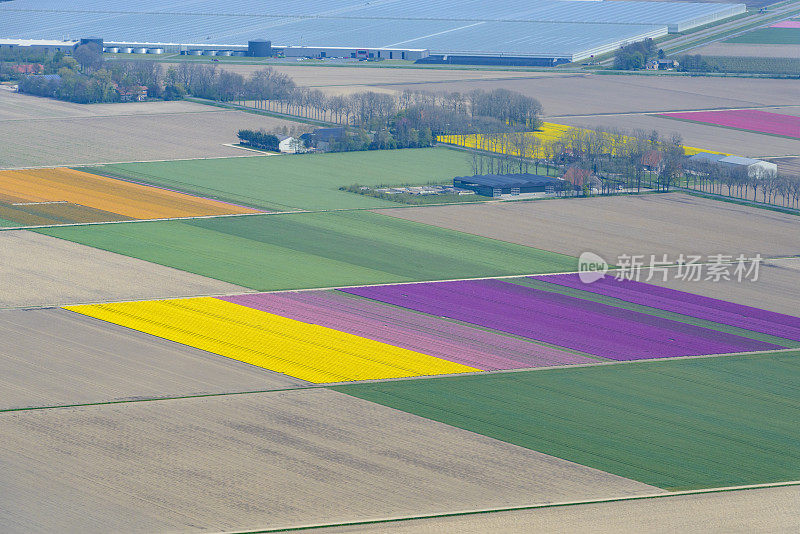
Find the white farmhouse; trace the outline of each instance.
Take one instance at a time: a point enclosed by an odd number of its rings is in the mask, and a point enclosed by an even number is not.
[[[288,136],[279,136],[279,145],[278,145],[280,153],[288,153],[292,154],[305,151],[304,146],[304,142],[300,139],[294,137]]]

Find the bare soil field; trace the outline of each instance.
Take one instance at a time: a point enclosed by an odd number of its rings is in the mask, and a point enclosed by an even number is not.
[[[789,315],[800,316],[800,258],[768,260],[760,265],[758,279],[754,281],[721,280],[717,281],[704,280],[698,281],[685,281],[671,277],[664,281],[661,276],[655,276],[648,283],[654,284],[718,299]]]
[[[95,104],[80,104],[16,93],[11,91],[0,90],[0,121],[21,120],[28,120],[56,118],[103,117],[112,116],[143,115],[181,113],[204,111],[208,109],[194,103],[181,101],[143,102]]]
[[[0,387],[3,391],[0,409],[101,402],[135,398],[153,398],[182,395],[277,389],[299,385],[306,382],[135,331],[64,310],[56,309],[0,310],[0,338],[11,341],[0,346]]]
[[[738,108],[762,105],[797,105],[797,83],[793,80],[699,77],[625,75],[587,75],[492,81],[469,81],[429,84],[416,84],[404,86],[386,86],[401,90],[405,88],[434,91],[454,91],[467,92],[474,89],[487,90],[501,88],[517,91],[536,98],[543,104],[545,117],[594,114],[636,112],[651,112],[721,108]]]
[[[655,130],[667,138],[673,133],[679,133],[682,137],[685,145],[750,157],[762,157],[800,154],[800,141],[769,135],[755,133],[709,125],[676,120],[652,115],[628,114],[626,115],[602,115],[548,119],[556,123],[589,128],[613,128],[629,131],[640,129],[648,131]],[[784,113],[778,109],[767,109],[771,112]],[[798,108],[786,108],[794,111]]]
[[[789,45],[753,44],[735,43],[717,42],[699,48],[693,49],[690,54],[699,54],[709,56],[744,57],[781,58],[798,58],[800,55],[796,46]]]
[[[791,158],[775,158],[770,160],[778,165],[779,172],[796,176],[800,176],[800,157],[795,157]]]
[[[587,251],[595,252],[614,265],[622,254],[657,255],[658,260],[666,253],[674,262],[680,254],[760,254],[765,257],[800,254],[800,220],[797,216],[686,195],[681,193],[663,194],[495,203],[379,210],[384,214],[575,256]]]
[[[1,413],[0,485],[5,491],[0,517],[5,532],[187,532],[248,530],[510,505],[659,493],[656,488],[325,389],[307,390]]]
[[[405,84],[455,82],[478,80],[490,80],[561,76],[564,74],[544,72],[506,71],[502,70],[495,71],[478,69],[474,70],[418,68],[379,68],[367,67],[284,65],[269,65],[275,70],[291,77],[297,85],[319,88],[333,86],[364,86],[386,84]],[[247,76],[256,71],[265,69],[264,65],[242,65],[231,63],[219,64],[219,68]]]
[[[237,142],[236,132],[243,128],[272,130],[284,125],[291,126],[299,123],[248,113],[221,109],[188,102],[147,102],[143,103],[82,105],[0,91],[0,169],[8,169],[41,166],[72,165],[150,160],[214,157],[253,156],[257,153],[222,145]]]
[[[581,505],[407,521],[356,527],[333,527],[314,531],[326,534],[362,533],[387,534],[440,534],[444,532],[475,533],[517,533],[526,532],[614,534],[701,532],[712,534],[723,534],[762,532],[795,532],[800,525],[800,516],[796,504],[800,496],[800,485],[716,493],[676,496],[664,498]]]
[[[247,292],[246,288],[163,266],[32,232],[7,230],[0,232],[0,256],[4,264],[0,272],[0,308],[47,306],[99,302]]]

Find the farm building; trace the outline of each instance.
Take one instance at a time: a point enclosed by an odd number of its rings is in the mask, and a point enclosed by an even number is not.
[[[527,0],[502,0],[487,2],[480,0],[387,0],[379,2],[355,2],[351,0],[328,0],[318,3],[284,4],[277,12],[272,1],[254,0],[245,4],[198,0],[181,10],[171,0],[159,0],[127,5],[123,13],[109,1],[93,0],[91,10],[55,0],[18,0],[0,3],[0,36],[17,39],[58,39],[64,35],[99,34],[121,52],[138,43],[143,50],[156,46],[168,52],[188,51],[213,56],[216,50],[248,53],[250,42],[259,43],[266,54],[267,38],[272,42],[269,51],[291,56],[348,57],[359,59],[409,59],[423,62],[493,64],[553,64],[579,60],[611,51],[624,44],[684,31],[745,12],[745,4],[675,2]]]
[[[699,153],[688,158],[690,165],[696,168],[708,163],[722,165],[734,169],[744,169],[749,177],[758,177],[775,176],[777,173],[777,165],[774,163],[756,159],[737,156],[727,156],[719,154]]]
[[[293,154],[305,151],[305,143],[302,139],[289,136],[279,136],[278,139],[279,139],[278,148],[281,153]]]
[[[527,193],[551,193],[555,191],[555,187],[561,180],[547,176],[524,173],[520,174],[495,174],[460,177],[454,178],[453,183],[454,188],[471,190],[480,195],[491,197],[498,197],[504,195],[510,195],[514,196]]]

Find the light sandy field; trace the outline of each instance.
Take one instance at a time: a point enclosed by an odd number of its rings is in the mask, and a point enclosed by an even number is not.
[[[660,492],[656,488],[332,391],[314,388],[307,390],[1,413],[0,486],[5,490],[0,516],[4,532],[163,532],[233,531],[501,506]]]
[[[165,114],[204,111],[208,108],[191,102],[177,101],[117,103],[95,104],[80,104],[33,96],[0,89],[0,121],[57,118],[97,117],[116,116]]]
[[[239,362],[60,309],[0,310],[0,338],[9,341],[0,345],[0,409],[113,401],[114,400],[275,389],[294,386],[305,382]]]
[[[790,45],[754,44],[735,43],[717,42],[699,48],[691,49],[691,54],[699,54],[709,56],[717,56],[740,57],[800,58],[800,52],[796,46]]]
[[[800,486],[789,486],[642,500],[572,506],[409,521],[366,526],[325,528],[314,532],[324,533],[439,534],[446,532],[473,533],[524,533],[537,532],[560,533],[624,534],[694,532],[721,534],[764,532],[796,532],[800,527],[800,513],[796,507],[800,496]]]
[[[679,133],[682,137],[685,145],[751,157],[762,157],[800,154],[800,141],[776,136],[754,133],[715,126],[675,120],[652,115],[602,115],[598,116],[568,117],[548,119],[555,123],[592,128],[613,128],[629,131],[640,129],[647,131],[655,130],[667,139],[673,133]],[[770,112],[783,113],[784,111],[777,109],[769,109]],[[795,113],[795,108],[786,108]]]
[[[796,176],[800,176],[800,157],[795,157],[793,158],[782,158],[772,159],[771,161],[777,164],[779,169],[779,172],[787,174]]]
[[[800,254],[800,217],[676,193],[652,195],[603,197],[522,202],[502,202],[485,204],[379,210],[384,214],[575,256],[587,251],[598,253],[613,265],[622,254],[656,254],[659,261],[664,253],[674,262],[680,254],[742,254],[753,255],[759,252],[763,257]]]
[[[0,308],[59,305],[183,296],[245,292],[249,289],[171,268],[28,231],[0,231],[0,256],[2,263],[0,270]]]
[[[543,106],[546,117],[573,115],[633,112],[649,112],[733,107],[737,108],[761,105],[797,105],[797,83],[793,80],[734,78],[619,75],[588,75],[497,81],[469,81],[446,83],[391,86],[400,91],[405,87],[418,90],[467,92],[474,89],[490,90],[496,88],[504,88],[520,92],[539,99]]]
[[[0,91],[0,169],[42,166],[71,165],[149,160],[235,156],[254,156],[254,152],[222,145],[238,142],[236,134],[239,129],[275,129],[283,125],[293,126],[299,123],[243,112],[227,110],[186,102],[159,102],[145,103],[82,105]],[[12,110],[4,116],[6,108]]]
[[[800,257],[763,262],[760,266],[758,279],[754,281],[748,280],[739,281],[735,279],[715,281],[708,280],[694,281],[686,281],[670,276],[664,282],[662,276],[655,273],[649,283],[745,305],[800,317]],[[645,281],[647,276],[643,276],[640,280]]]
[[[562,74],[543,72],[528,72],[477,70],[415,68],[384,68],[335,66],[335,67],[296,65],[270,65],[274,70],[289,75],[297,85],[313,87],[379,85],[377,84],[409,84],[429,82],[438,83],[452,81],[458,82],[466,80],[491,80],[558,76]],[[264,65],[242,65],[233,63],[219,64],[219,68],[247,76],[253,72],[265,69]]]

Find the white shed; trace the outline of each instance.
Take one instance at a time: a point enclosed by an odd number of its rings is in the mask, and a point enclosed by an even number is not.
[[[737,156],[728,156],[719,160],[719,163],[738,168],[746,168],[749,177],[768,177],[777,175],[777,165],[774,163],[756,159]]]

